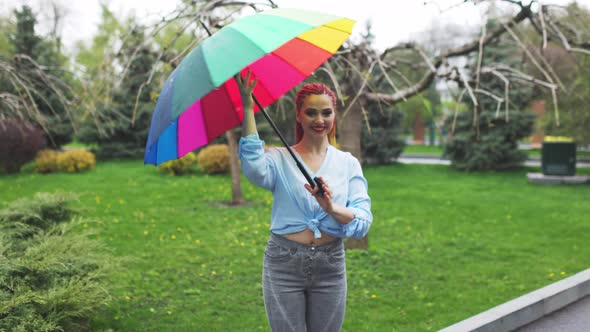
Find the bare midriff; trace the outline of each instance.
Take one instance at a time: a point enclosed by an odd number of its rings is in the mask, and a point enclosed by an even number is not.
[[[309,229],[302,230],[304,231],[294,233],[286,234],[282,234],[281,236],[293,241],[304,244],[311,245],[320,245],[332,242],[338,239],[338,238],[330,235],[324,232],[321,232],[322,235],[321,238],[314,238],[314,233]]]

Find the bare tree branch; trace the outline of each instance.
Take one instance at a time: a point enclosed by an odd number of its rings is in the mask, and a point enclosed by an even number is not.
[[[422,57],[424,61],[427,65],[431,72],[436,73],[437,71],[437,69],[428,57],[422,48],[417,45],[415,47],[416,50],[420,55]]]
[[[0,103],[3,107],[0,113],[0,118],[4,119],[11,118],[19,118],[38,125],[44,130],[50,140],[53,140],[47,126],[47,116],[41,113],[38,103],[45,105],[55,116],[60,116],[53,107],[53,105],[47,98],[44,92],[38,89],[42,86],[54,95],[57,102],[62,105],[74,130],[76,129],[71,108],[72,102],[66,95],[74,95],[66,84],[47,72],[47,68],[39,65],[30,56],[19,54],[9,61],[0,61],[0,76],[10,83],[12,89],[8,91],[4,91],[0,92]]]
[[[330,63],[331,62],[325,62],[324,65],[319,68],[319,70],[325,71],[329,76],[331,80],[336,91],[337,96],[342,105],[344,106],[344,100],[342,90],[339,83],[336,75]]]
[[[468,81],[465,76],[465,74],[460,71],[458,71],[459,76],[462,81],[463,85],[467,90],[472,101],[474,105],[474,110],[473,125],[475,129],[476,127],[477,132],[477,136],[479,139],[479,133],[478,118],[479,120],[478,111],[478,106],[479,104],[477,99],[474,93],[472,88],[470,86]]]
[[[377,93],[367,93],[366,96],[369,100],[385,102],[391,103],[395,103],[418,94],[419,93],[429,87],[436,76],[436,74],[432,72],[427,72],[419,82],[407,88],[401,90],[393,94]]]
[[[532,48],[533,52],[534,51],[538,58],[540,58],[543,63],[549,72],[555,80],[559,86],[559,87],[562,91],[567,92],[567,90],[565,86],[553,68],[554,67],[550,65],[542,54],[539,54],[539,51],[535,49],[537,48]]]
[[[509,94],[510,82],[507,77],[498,71],[493,68],[483,68],[482,71],[484,73],[488,72],[492,74],[502,80],[505,86],[505,102],[504,100],[505,108],[505,114],[507,115],[509,111],[509,101],[510,103]]]
[[[348,106],[345,110],[342,116],[344,119],[352,107],[364,91],[365,87],[366,87],[368,82],[371,77],[371,73],[375,65],[378,61],[374,61],[370,66],[368,71],[362,75],[364,78],[358,92],[352,100],[348,105]]]
[[[502,104],[504,101],[505,100],[496,95],[488,91],[480,89],[475,89],[474,92],[477,93],[483,94],[492,98],[496,100],[497,104],[497,106],[495,115],[496,119],[499,115],[499,112]],[[505,120],[508,121],[508,120],[509,119]]]
[[[543,6],[541,0],[537,0],[537,1],[541,7],[539,11],[539,17],[541,24],[542,44],[542,49],[546,49],[547,45],[547,31],[545,23]]]
[[[383,62],[381,59],[381,57],[377,56],[376,59],[378,60],[376,60],[382,73],[384,78],[387,80],[388,84],[392,87],[395,92],[397,92],[399,91],[397,87],[393,81],[388,74],[386,70]]]
[[[565,37],[560,29],[551,21],[549,21],[549,24],[556,32],[564,47],[567,51],[573,52],[584,53],[582,54],[590,55],[590,51],[586,50],[585,49],[576,47],[572,48],[570,44],[570,41]],[[590,47],[590,42],[589,45]]]
[[[476,70],[476,81],[475,88],[479,90],[480,82],[481,68],[483,60],[484,45],[483,43],[486,33],[486,24],[482,25],[482,30],[481,37],[479,43],[478,58]]]
[[[530,5],[522,8],[520,12],[513,18],[509,22],[504,24],[487,34],[483,41],[484,46],[485,45],[489,44],[492,40],[496,39],[506,31],[505,27],[512,27],[516,25],[532,15]],[[439,56],[438,58],[441,62],[445,58],[453,57],[457,56],[466,55],[474,51],[478,48],[480,43],[479,39],[471,42],[460,47],[448,50]]]
[[[532,14],[529,4],[528,6],[522,6],[520,11],[507,23],[502,24],[502,25],[486,34],[484,38],[479,38],[462,46],[448,50],[435,57],[432,62],[435,69],[439,68],[447,58],[456,57],[466,55],[478,49],[480,45],[487,45],[505,32],[509,28],[517,24],[530,17]],[[395,103],[415,95],[426,89],[436,77],[435,73],[431,71],[423,75],[422,79],[413,85],[408,87],[393,94],[377,93],[367,93],[366,96],[369,100],[378,101],[385,101],[391,103]],[[387,49],[381,54],[381,60],[389,53],[401,49],[415,49],[414,43],[404,43]]]
[[[517,42],[519,45],[525,52],[529,58],[533,63],[543,74],[549,83],[555,85],[550,75],[543,69],[523,43],[520,40],[516,34],[509,27],[505,27],[510,34]],[[554,111],[557,124],[559,124],[559,110],[557,106],[555,87],[551,89],[554,103]]]

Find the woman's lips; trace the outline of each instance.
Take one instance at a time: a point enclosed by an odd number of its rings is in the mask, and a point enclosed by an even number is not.
[[[316,126],[311,128],[313,129],[313,130],[317,132],[322,132],[327,128],[324,126]]]

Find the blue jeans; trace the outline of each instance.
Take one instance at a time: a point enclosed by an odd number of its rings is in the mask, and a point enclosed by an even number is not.
[[[341,239],[330,243],[316,246],[303,244],[290,240],[277,234],[271,233],[265,252],[263,264],[263,291],[265,307],[270,327],[273,332],[325,332],[340,331],[343,322],[346,304],[347,289],[344,245]]]

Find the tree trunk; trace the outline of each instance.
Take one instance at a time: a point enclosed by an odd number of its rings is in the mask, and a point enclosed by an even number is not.
[[[342,150],[349,152],[354,156],[362,163],[361,140],[361,133],[363,118],[361,106],[366,102],[364,100],[359,102],[358,106],[351,108],[346,116],[338,119],[337,127],[339,132],[338,141]],[[368,250],[368,236],[366,236],[360,240],[356,240],[351,238],[346,239],[345,245],[347,249],[355,249]]]
[[[531,138],[531,148],[541,148],[544,138],[544,133],[542,125],[542,120],[545,113],[545,100],[536,100],[532,102],[532,112],[536,115],[535,124],[535,130]]]
[[[424,144],[424,123],[423,116],[421,112],[422,111],[417,110],[415,114],[415,119],[413,135],[413,143],[421,145]]]
[[[237,141],[236,136],[233,130],[228,130],[226,133],[226,139],[227,139],[230,152],[230,164],[232,183],[232,198],[231,205],[239,205],[244,203],[245,201],[243,197],[241,186],[240,167],[239,163]]]
[[[345,117],[340,117],[337,124],[338,134],[338,142],[342,150],[349,152],[359,160],[359,162],[362,162],[361,144],[361,126],[363,121],[361,108],[360,107],[354,107],[347,113]]]
[[[350,238],[347,239],[345,245],[346,249],[354,249],[367,250],[368,248],[368,235],[359,240],[357,240]]]

